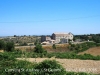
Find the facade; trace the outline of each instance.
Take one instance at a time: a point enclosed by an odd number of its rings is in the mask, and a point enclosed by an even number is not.
[[[45,42],[54,43],[68,43],[68,40],[72,40],[73,42],[73,34],[71,33],[54,33],[50,36],[41,36],[41,42]]]
[[[55,43],[68,43],[68,41],[69,39],[73,41],[73,34],[71,33],[53,33],[52,35],[52,39],[56,40],[55,41]]]
[[[51,36],[41,36],[41,42],[47,41],[46,42],[50,40],[51,40]]]

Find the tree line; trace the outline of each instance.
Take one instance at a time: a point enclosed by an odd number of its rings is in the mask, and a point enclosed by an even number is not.
[[[97,43],[100,43],[100,34],[89,34],[85,35],[86,34],[82,35],[74,35],[74,41],[77,39],[81,39],[83,41],[87,41],[88,40],[93,41]]]

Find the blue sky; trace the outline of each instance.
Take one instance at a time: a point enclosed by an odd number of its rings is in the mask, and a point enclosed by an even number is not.
[[[0,36],[4,36],[19,35],[50,35],[54,32],[71,32],[74,34],[85,34],[96,33],[100,33],[100,0],[0,0]]]

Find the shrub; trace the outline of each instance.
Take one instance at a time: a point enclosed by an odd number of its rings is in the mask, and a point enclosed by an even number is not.
[[[54,56],[57,58],[61,58],[72,59],[76,59],[89,60],[87,59],[94,60],[100,60],[100,56],[93,56],[90,54],[78,55],[77,54],[72,52],[73,53],[70,52],[66,52],[68,53],[48,53],[47,56],[48,57],[50,58]]]
[[[23,43],[18,44],[21,46],[25,46],[29,45],[25,42]]]
[[[97,43],[96,46],[100,46],[100,43]]]
[[[5,49],[5,45],[4,41],[0,40],[0,49],[4,49],[3,50]]]
[[[59,64],[58,65],[57,61],[53,60],[46,60],[42,62],[35,66],[35,69],[39,70],[39,72],[36,72],[36,75],[62,75],[66,74],[66,72],[63,67]]]
[[[14,51],[14,49],[15,47],[13,42],[8,42],[6,43],[6,47],[5,51],[11,52],[9,51]]]
[[[0,75],[34,75],[34,72],[28,72],[27,69],[31,69],[34,68],[34,66],[35,64],[28,62],[28,61],[16,60],[12,55],[10,55],[10,52],[0,53]],[[11,70],[11,69],[13,69]],[[22,70],[22,69],[24,69]],[[21,70],[19,71],[19,70]],[[25,70],[23,71],[23,70]]]
[[[74,49],[76,53],[82,52],[92,47],[99,46],[100,44],[97,44],[93,42],[86,42],[81,44],[77,44],[75,45],[76,44],[71,44],[69,47],[69,48],[72,52]]]
[[[43,49],[41,44],[37,44],[34,50],[35,53],[42,53],[46,54],[48,52]]]
[[[54,43],[52,46],[53,49],[56,49],[56,45]]]

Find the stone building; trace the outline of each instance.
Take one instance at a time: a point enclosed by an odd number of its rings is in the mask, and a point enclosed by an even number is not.
[[[41,36],[41,42],[47,41],[46,42],[50,40],[51,40],[51,36],[43,36],[45,35]]]
[[[41,36],[41,42],[45,42],[54,43],[68,43],[68,40],[72,40],[73,42],[73,34],[69,32],[70,33],[54,33],[50,36]]]
[[[71,33],[53,33],[52,35],[52,39],[56,40],[55,41],[55,43],[67,43],[69,41],[67,40],[72,40],[73,42],[73,34]]]

